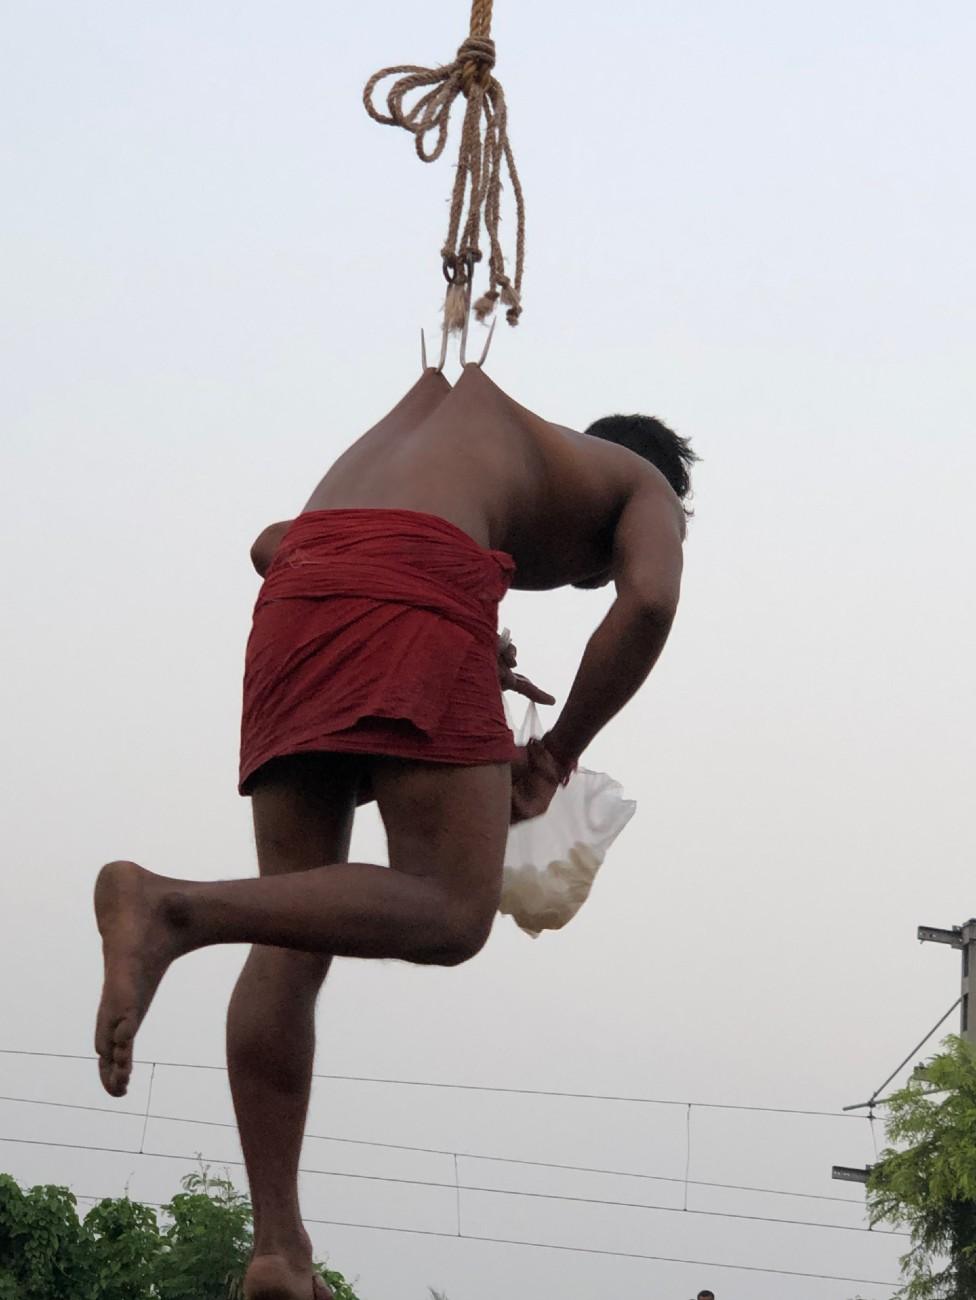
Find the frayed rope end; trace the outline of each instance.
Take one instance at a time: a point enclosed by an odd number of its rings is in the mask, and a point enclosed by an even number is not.
[[[485,294],[475,303],[474,310],[477,319],[481,324],[485,324],[494,313],[499,296],[497,292],[492,291]]]
[[[503,305],[507,307],[506,318],[509,325],[514,327],[518,324],[523,309],[518,295],[511,284],[504,284],[500,295]]]
[[[463,330],[467,315],[467,298],[466,287],[455,283],[448,286],[444,307],[444,329],[450,333],[456,333]]]

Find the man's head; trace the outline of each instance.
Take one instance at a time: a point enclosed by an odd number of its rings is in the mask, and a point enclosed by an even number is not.
[[[714,1293],[709,1290],[703,1290],[698,1293],[697,1300],[715,1300]]]
[[[598,420],[587,429],[586,433],[624,447],[638,454],[655,466],[664,476],[683,503],[689,495],[691,489],[690,468],[699,459],[687,439],[681,437],[656,418],[639,415],[614,415]],[[686,506],[686,515],[691,513]]]

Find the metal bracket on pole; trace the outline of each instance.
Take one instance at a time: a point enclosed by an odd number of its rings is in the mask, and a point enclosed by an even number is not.
[[[920,942],[936,942],[961,950],[962,956],[961,1000],[961,1038],[976,1046],[976,917],[961,925],[950,930],[933,927],[919,926],[917,933]],[[970,1015],[971,1007],[974,1014]]]
[[[834,1180],[867,1184],[873,1165],[862,1168],[839,1166],[832,1166],[832,1179]]]
[[[956,948],[963,947],[962,927],[955,927],[950,930],[924,926],[918,926],[917,935],[920,942],[934,942],[949,945]]]

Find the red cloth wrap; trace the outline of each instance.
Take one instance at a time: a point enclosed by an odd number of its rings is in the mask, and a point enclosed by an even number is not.
[[[367,753],[445,763],[470,765],[512,761],[516,747],[504,715],[497,665],[497,613],[516,569],[510,555],[484,549],[458,527],[438,517],[405,510],[356,509],[310,512],[299,517],[285,534],[257,598],[245,662],[239,791],[244,795],[251,777],[272,758],[310,751]]]

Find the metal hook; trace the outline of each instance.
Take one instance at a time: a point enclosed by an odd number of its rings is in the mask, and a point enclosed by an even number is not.
[[[497,324],[497,314],[492,320],[491,326],[488,335],[481,357],[478,363],[479,368],[483,368],[489,352]]]
[[[465,319],[461,337],[459,361],[463,370],[467,363],[466,353],[470,322],[472,289],[470,280],[467,287],[465,306]]]
[[[444,316],[444,321],[442,329],[442,343],[439,361],[437,368],[438,372],[442,373],[446,363],[449,338],[449,330],[447,322],[447,314],[445,309]]]
[[[468,253],[464,260],[464,264],[466,272],[465,301],[465,317],[460,346],[460,363],[463,369],[467,363],[466,354],[472,304],[474,277],[474,270],[477,259],[474,253]]]

